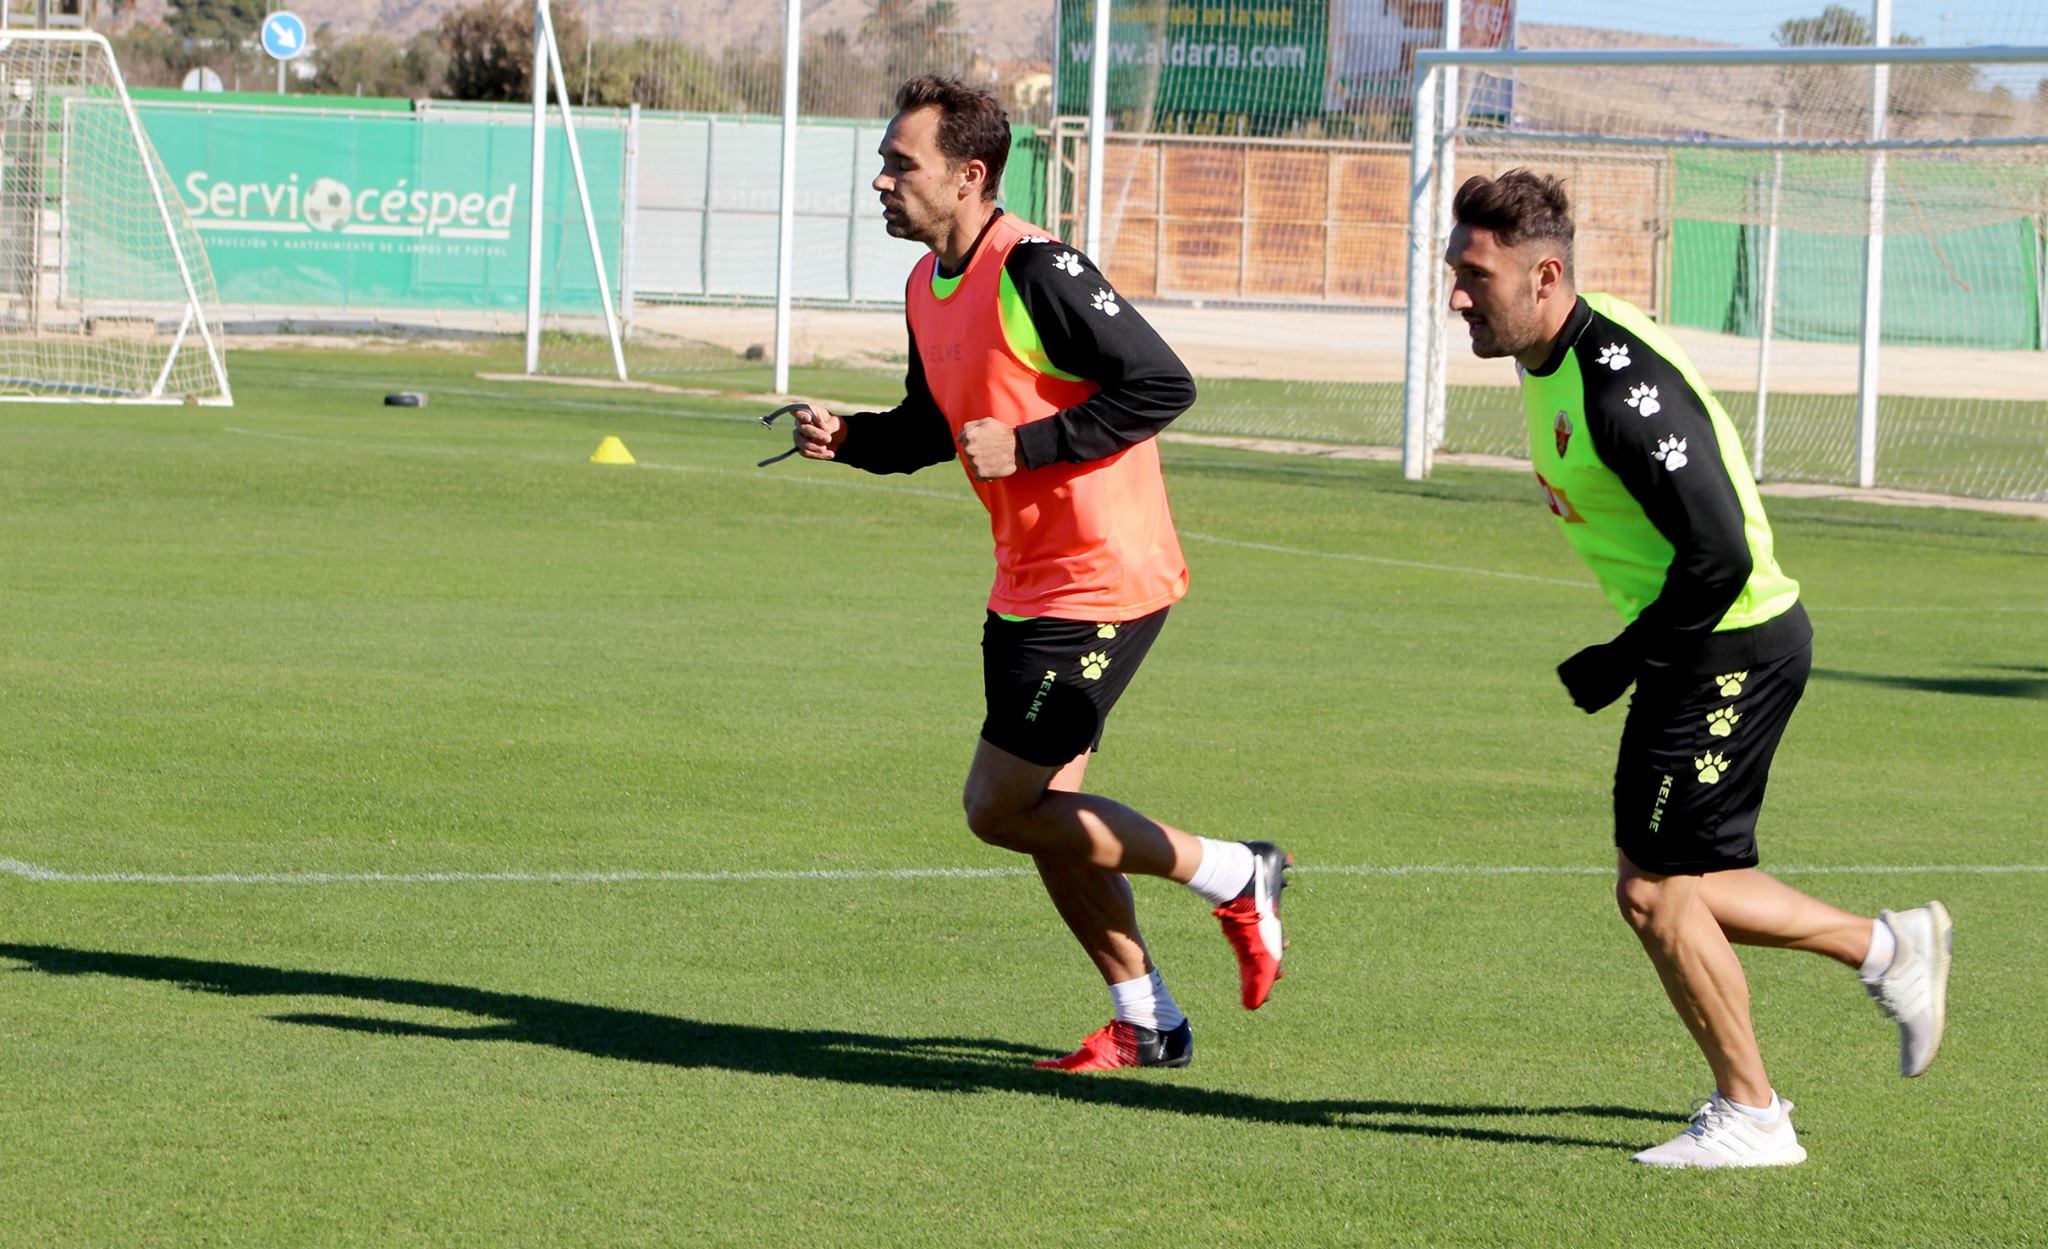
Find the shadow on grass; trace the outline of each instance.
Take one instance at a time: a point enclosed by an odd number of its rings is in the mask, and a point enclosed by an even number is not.
[[[1042,1049],[987,1038],[903,1037],[833,1030],[788,1029],[712,1022],[415,980],[280,969],[254,965],[0,942],[0,954],[49,975],[102,975],[173,984],[191,991],[250,997],[324,997],[457,1012],[478,1018],[474,1027],[298,1011],[271,1016],[276,1021],[377,1035],[459,1041],[515,1041],[620,1061],[802,1078],[918,1091],[1022,1093],[1092,1104],[1267,1124],[1336,1128],[1507,1144],[1616,1149],[1622,1141],[1476,1126],[1469,1120],[1580,1118],[1658,1120],[1670,1117],[1612,1105],[1540,1106],[1462,1105],[1395,1100],[1292,1100],[1190,1087],[1151,1077],[1076,1075],[1033,1069],[1031,1060],[1054,1055]]]
[[[1855,672],[1816,668],[1811,675],[1817,679],[1838,680],[1921,692],[2030,700],[2048,700],[2048,676],[1970,677],[1926,677]],[[2024,667],[2005,666],[2017,672],[2040,671]]]

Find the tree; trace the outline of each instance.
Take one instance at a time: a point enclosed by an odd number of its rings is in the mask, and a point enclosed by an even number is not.
[[[446,60],[436,33],[428,30],[402,45],[391,35],[375,32],[345,38],[316,40],[312,51],[317,70],[312,81],[313,90],[333,94],[412,98],[431,96],[439,90],[445,78]]]
[[[108,37],[116,58],[129,85],[145,87],[177,87],[186,73],[204,62],[207,51],[188,45],[161,26],[139,23]]]
[[[848,33],[838,29],[807,36],[803,56],[806,64],[834,67],[832,73],[804,74],[799,84],[799,110],[815,116],[866,117],[885,115],[892,110],[894,90],[909,73],[896,74],[889,66],[858,54]]]
[[[1847,46],[1869,46],[1873,42],[1871,27],[1864,15],[1841,5],[1829,4],[1819,16],[1789,19],[1780,24],[1773,36],[1775,42],[1782,47]]]
[[[1941,114],[1947,101],[1976,87],[1977,73],[1971,66],[1895,66],[1889,78],[1889,116],[1905,123]],[[1874,45],[1873,32],[1866,15],[1839,4],[1829,4],[1819,15],[1782,21],[1772,37],[1782,47],[1866,47]],[[1780,71],[1782,102],[1793,108],[1818,99],[1851,99],[1868,81],[1869,70],[1814,66],[1794,66]],[[1892,46],[1925,46],[1925,38],[1895,31],[1889,40]]]
[[[270,7],[264,0],[179,0],[175,6],[166,10],[164,20],[169,30],[184,40],[204,46],[235,45],[254,39]]]
[[[958,72],[965,69],[973,51],[967,33],[958,26],[957,8],[951,0],[872,0],[872,8],[860,25],[860,43],[875,54],[882,77],[893,91],[895,85],[922,72]]]
[[[436,31],[440,51],[447,58],[442,80],[447,96],[461,100],[518,102],[533,98],[534,17],[532,8],[509,0],[480,0],[444,13]],[[573,4],[563,3],[550,9],[563,63],[565,81],[571,76],[567,67],[583,64],[587,31],[581,12]]]

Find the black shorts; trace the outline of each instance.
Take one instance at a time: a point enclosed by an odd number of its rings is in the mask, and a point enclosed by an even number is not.
[[[1137,670],[1164,623],[1167,608],[1137,619],[1109,624],[1050,618],[1010,620],[991,612],[986,616],[983,644],[986,715],[980,735],[992,745],[1041,766],[1060,767],[1099,745],[1106,718]]]
[[[1754,834],[1774,753],[1804,690],[1811,668],[1810,644],[1747,671],[1708,676],[1673,675],[1638,684],[1623,731],[1614,786],[1615,843],[1635,867],[1659,875],[1695,874],[1757,866],[1759,860]]]

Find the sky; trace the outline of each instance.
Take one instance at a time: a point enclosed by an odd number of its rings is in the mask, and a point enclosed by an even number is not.
[[[1774,47],[1773,32],[1788,18],[1818,15],[1831,0],[1719,0],[1712,4],[1667,4],[1652,0],[1516,0],[1520,22],[1596,27],[1666,34],[1743,46]],[[1892,0],[1892,31],[1917,37],[1932,45],[2013,44],[2048,45],[2048,0]],[[2028,92],[2048,71],[2029,66],[1987,73],[1986,78]],[[1832,0],[1867,17],[1873,9],[1870,0]]]
[[[1616,28],[1667,33],[1750,46],[1771,46],[1773,32],[1786,18],[1817,15],[1831,0],[1730,0],[1712,5],[1669,5],[1611,0],[1521,0],[1518,6],[1522,21]],[[1893,31],[1915,35],[1932,44],[2048,43],[2048,6],[2037,0],[1893,0]],[[1865,15],[1871,12],[1869,0],[1848,0],[1843,6]]]

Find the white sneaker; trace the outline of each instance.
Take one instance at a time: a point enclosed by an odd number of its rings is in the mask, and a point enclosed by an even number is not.
[[[1879,916],[1896,938],[1896,952],[1891,964],[1878,981],[1864,986],[1887,1016],[1898,1022],[1900,1033],[1900,1070],[1903,1077],[1914,1077],[1923,1073],[1933,1061],[1945,1029],[1945,1000],[1953,947],[1953,923],[1942,902],[1932,901],[1924,906],[1902,912],[1882,911]]]
[[[1781,1113],[1777,1122],[1766,1126],[1734,1107],[1718,1094],[1697,1104],[1687,1129],[1672,1141],[1632,1156],[1635,1162],[1651,1166],[1677,1168],[1762,1167],[1795,1165],[1805,1161],[1808,1153],[1799,1145],[1791,1120],[1792,1102],[1781,1100]]]

